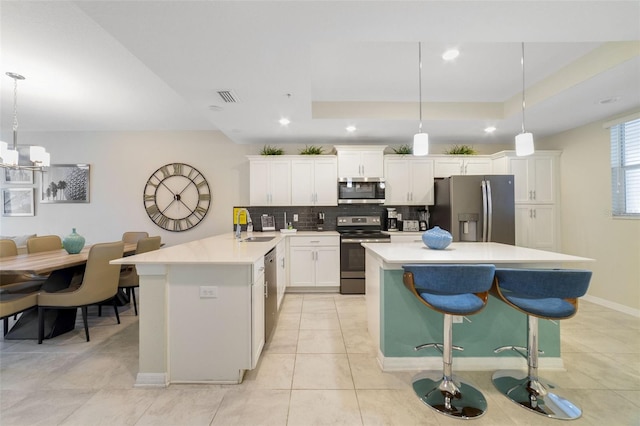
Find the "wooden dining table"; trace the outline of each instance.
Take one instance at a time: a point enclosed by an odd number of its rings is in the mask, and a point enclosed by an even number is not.
[[[69,254],[63,249],[36,253],[22,254],[0,258],[0,275],[19,275],[23,274],[32,275],[48,276],[42,286],[41,291],[56,292],[68,286],[73,275],[83,268],[87,261],[91,246],[86,246],[79,254]],[[76,310],[58,310],[52,309],[46,311],[45,324],[45,337],[53,337],[71,330],[75,327]],[[37,307],[27,311],[26,310],[5,336],[5,340],[33,339],[37,338]],[[124,243],[124,256],[135,254],[137,243]],[[124,303],[129,300],[123,293],[116,296]]]

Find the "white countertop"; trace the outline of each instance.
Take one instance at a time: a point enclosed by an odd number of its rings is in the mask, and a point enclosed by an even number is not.
[[[552,252],[520,247],[498,243],[483,243],[479,242],[453,243],[444,250],[433,250],[420,243],[411,242],[411,243],[363,243],[364,248],[387,263],[392,264],[423,263],[455,263],[528,264],[538,263],[542,264],[576,262],[590,262],[592,259]]]
[[[273,248],[284,238],[292,238],[297,236],[340,235],[334,231],[301,231],[290,234],[283,234],[278,231],[272,232],[254,232],[253,237],[263,237],[274,236],[272,240],[265,242],[242,242],[236,239],[233,232],[190,242],[124,258],[111,261],[112,264],[253,264]],[[242,232],[241,239],[246,238],[246,233]]]

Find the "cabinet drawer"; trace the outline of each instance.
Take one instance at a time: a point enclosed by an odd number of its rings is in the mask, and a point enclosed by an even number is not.
[[[290,236],[289,245],[293,247],[298,246],[339,246],[339,236]]]

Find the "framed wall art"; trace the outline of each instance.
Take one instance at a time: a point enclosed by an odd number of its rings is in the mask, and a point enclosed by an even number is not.
[[[9,185],[32,185],[34,182],[34,172],[30,170],[5,168],[3,171],[3,183]]]
[[[2,216],[34,216],[35,211],[34,208],[35,199],[34,194],[34,188],[2,188],[2,201],[3,205]]]
[[[41,173],[40,200],[41,203],[90,203],[90,164],[59,164],[48,167]]]

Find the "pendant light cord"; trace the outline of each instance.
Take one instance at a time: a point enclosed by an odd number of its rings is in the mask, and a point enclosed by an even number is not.
[[[419,42],[418,47],[419,69],[419,133],[422,133],[422,83],[421,79],[422,71],[421,73],[422,68],[421,49],[421,42]]]
[[[524,42],[522,42],[521,45],[521,56],[522,78],[522,133],[525,133],[525,61]]]

